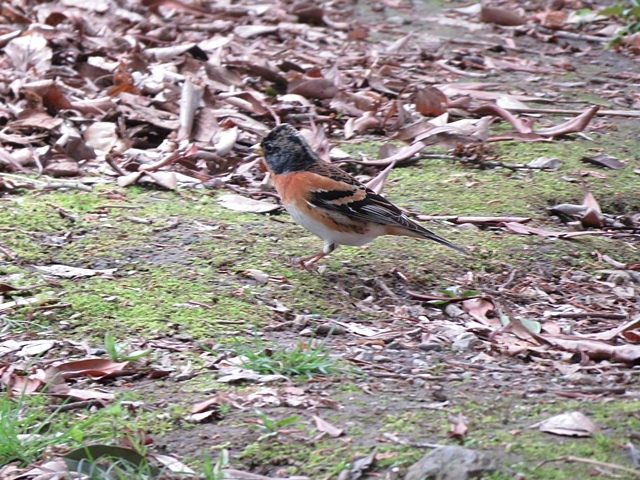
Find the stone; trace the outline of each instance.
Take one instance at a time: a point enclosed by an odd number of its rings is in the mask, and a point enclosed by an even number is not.
[[[479,478],[486,474],[490,474],[498,471],[498,461],[487,453],[452,445],[438,447],[423,457],[409,468],[403,480],[466,480],[474,478]]]

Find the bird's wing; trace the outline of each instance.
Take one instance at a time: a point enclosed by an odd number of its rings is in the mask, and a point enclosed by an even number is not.
[[[317,187],[308,189],[309,194],[307,200],[311,205],[339,213],[355,220],[372,222],[377,224],[401,227],[420,233],[423,229],[405,216],[401,210],[382,196],[367,188],[344,171],[333,165],[326,163],[319,163],[306,174],[316,178],[309,178],[309,184]]]
[[[363,185],[344,171],[334,165],[324,162],[317,162],[309,171],[305,172],[310,186],[315,184],[315,188],[309,188],[307,202],[316,207],[324,209],[330,212],[337,212],[356,222],[370,222],[390,227],[387,233],[391,234],[412,236],[430,239],[454,249],[466,255],[467,251],[419,225],[411,220],[397,207],[385,198]]]

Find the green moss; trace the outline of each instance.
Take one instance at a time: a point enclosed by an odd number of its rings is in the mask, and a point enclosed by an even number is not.
[[[110,200],[112,187],[99,186],[92,192],[51,192],[11,196],[3,204],[0,227],[17,259],[0,265],[0,281],[24,286],[46,283],[32,265],[64,264],[97,269],[118,268],[112,278],[59,279],[35,292],[19,292],[14,295],[56,295],[71,306],[46,319],[28,306],[7,313],[8,321],[37,321],[54,328],[62,318],[72,327],[63,335],[101,345],[107,330],[126,342],[131,336],[152,338],[184,334],[198,340],[211,337],[219,344],[232,345],[234,336],[251,343],[251,331],[291,320],[296,315],[388,325],[391,309],[361,309],[362,301],[383,282],[403,299],[408,288],[435,291],[450,286],[467,273],[498,273],[544,267],[548,276],[561,275],[571,268],[589,271],[605,266],[591,254],[595,251],[631,262],[640,262],[640,253],[616,240],[586,236],[569,241],[515,235],[498,228],[466,229],[434,221],[426,224],[429,229],[473,251],[467,258],[434,243],[399,237],[382,237],[363,248],[342,247],[321,262],[328,268],[322,275],[290,267],[285,257],[307,255],[320,249],[323,242],[293,223],[287,214],[262,215],[244,214],[223,209],[216,202],[219,191],[168,192],[139,185],[118,191],[127,199]],[[246,428],[255,418],[253,411],[231,408],[217,425],[220,436],[209,448],[228,444],[235,450],[233,459],[249,467],[277,467],[285,472],[319,478],[335,476],[355,459],[378,447],[378,466],[405,468],[426,452],[422,449],[390,443],[380,434],[393,433],[410,442],[456,443],[446,435],[459,414],[464,415],[469,429],[461,443],[472,448],[505,451],[504,464],[533,478],[546,480],[587,476],[588,466],[555,462],[536,467],[539,462],[567,454],[624,463],[618,444],[624,444],[630,432],[640,429],[636,401],[584,402],[513,397],[505,388],[480,392],[466,400],[476,384],[471,372],[461,381],[447,381],[451,402],[442,410],[422,409],[423,391],[408,394],[404,383],[399,403],[372,380],[370,388],[376,397],[362,393],[363,376],[321,388],[344,407],[321,414],[335,425],[345,429],[345,437],[317,439],[312,421],[298,427],[306,442],[283,434],[277,441],[255,442],[260,433]],[[640,188],[632,168],[608,172],[580,162],[581,157],[600,150],[635,156],[633,144],[590,131],[595,143],[578,138],[536,143],[501,142],[494,153],[504,163],[526,163],[540,156],[556,156],[564,162],[558,172],[481,169],[442,160],[428,160],[392,171],[384,195],[397,204],[417,212],[448,215],[513,215],[533,217],[533,224],[551,230],[566,230],[566,225],[549,225],[547,207],[559,203],[582,203],[583,187],[564,178],[580,179],[582,171],[593,170],[606,175],[583,177],[604,211],[617,214],[640,211]],[[130,424],[159,436],[171,431],[211,427],[189,425],[183,420],[192,402],[199,401],[210,388],[242,396],[263,387],[214,384],[217,371],[177,384],[167,381],[158,392],[145,392],[141,397],[152,408],[131,412],[110,424],[109,434],[115,436]],[[602,427],[602,435],[594,438],[563,438],[528,428],[531,424],[572,408],[586,412]],[[189,362],[195,369],[205,364],[198,351],[171,357],[176,368]],[[347,147],[375,158],[379,142],[364,142]],[[276,341],[291,344],[296,331],[278,332]],[[47,202],[67,209],[76,219],[62,218]],[[249,269],[258,269],[270,276],[266,283],[254,279]],[[623,126],[616,136],[633,138],[633,130]],[[131,222],[127,214],[150,220],[150,225]],[[369,168],[349,166],[359,173],[376,173]],[[447,374],[444,361],[433,373]],[[501,473],[489,477],[500,480],[513,477]],[[242,430],[241,439],[233,437],[233,429]],[[132,206],[141,208],[111,208],[104,205]],[[180,223],[173,228],[163,229],[177,219]],[[198,223],[215,228],[205,232]],[[164,398],[177,399],[169,406]]]

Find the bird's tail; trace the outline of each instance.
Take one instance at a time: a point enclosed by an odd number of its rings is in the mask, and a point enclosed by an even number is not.
[[[465,248],[457,245],[424,228],[420,225],[407,219],[407,222],[401,226],[387,226],[387,234],[408,236],[416,238],[423,238],[431,240],[453,249],[468,257],[471,253]]]
[[[429,239],[453,249],[468,257],[471,253],[465,248],[457,245],[441,237],[411,220],[403,214],[398,220],[399,220],[397,225],[387,225],[387,234],[408,236],[416,238],[422,238]]]
[[[423,238],[429,239],[446,246],[453,249],[466,256],[470,256],[470,252],[465,248],[457,245],[449,241],[426,229],[420,228],[420,233]]]

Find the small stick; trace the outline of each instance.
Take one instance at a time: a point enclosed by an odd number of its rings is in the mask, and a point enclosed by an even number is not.
[[[107,209],[111,208],[118,209],[118,208],[125,209],[138,209],[143,208],[142,206],[128,205],[122,205],[106,204],[99,207],[98,208],[98,209],[102,208]]]
[[[625,319],[629,316],[625,314],[614,313],[600,312],[578,312],[574,313],[566,312],[555,312],[549,315],[553,317],[572,318],[577,319],[593,317],[591,318],[601,318],[606,319],[621,320]]]
[[[86,185],[69,182],[49,182],[42,187],[45,189],[62,189],[66,188],[75,189],[90,192],[94,189]]]
[[[70,303],[61,303],[59,304],[49,305],[33,307],[31,310],[35,310],[39,311],[46,310],[51,310],[55,309],[72,307],[73,305]]]
[[[149,225],[153,223],[151,220],[143,218],[133,216],[125,215],[126,216],[122,216],[122,218],[132,222],[134,223],[143,224]]]
[[[535,467],[537,469],[547,463],[560,461],[585,463],[588,464],[616,470],[620,470],[633,475],[636,477],[640,478],[640,471],[632,469],[622,466],[615,464],[604,462],[594,460],[586,458],[571,456],[563,456],[565,457],[560,457],[543,461]]]

